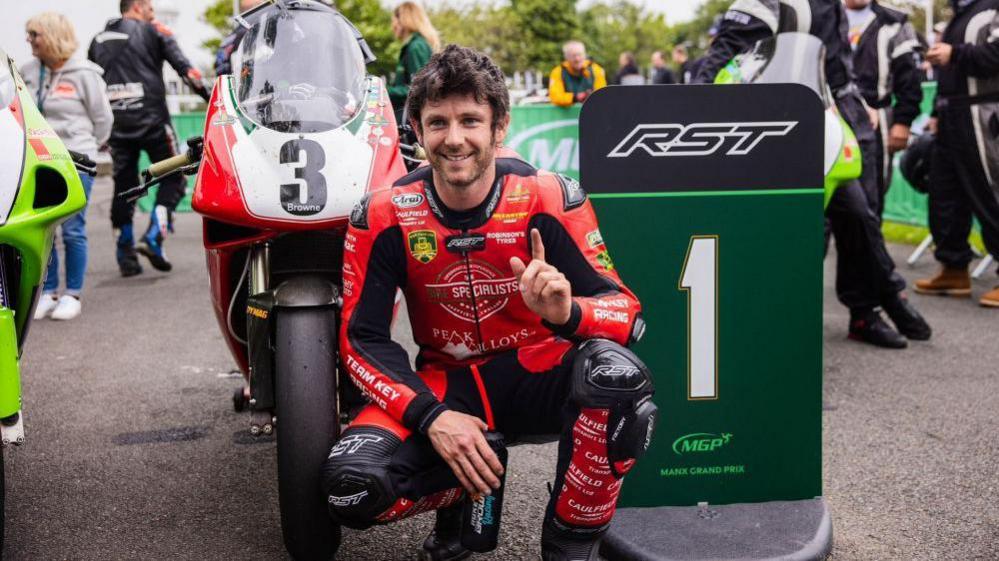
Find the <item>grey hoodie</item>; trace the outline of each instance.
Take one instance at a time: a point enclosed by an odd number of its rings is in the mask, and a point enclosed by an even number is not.
[[[33,98],[49,124],[64,143],[68,149],[85,154],[94,159],[100,146],[106,143],[110,135],[113,117],[106,93],[106,86],[102,76],[103,72],[99,66],[89,61],[71,58],[60,69],[53,72],[43,67],[37,58],[23,65],[20,72]]]

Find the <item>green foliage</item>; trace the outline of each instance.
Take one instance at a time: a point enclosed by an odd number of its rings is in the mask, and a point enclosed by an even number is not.
[[[201,19],[212,27],[218,32],[218,36],[209,39],[202,42],[201,46],[214,56],[218,49],[223,37],[228,34],[230,26],[229,19],[232,15],[232,0],[217,0],[207,7],[203,13]]]
[[[517,15],[509,5],[453,5],[444,3],[429,11],[430,18],[441,35],[442,44],[455,44],[473,47],[486,53],[509,75],[518,70],[529,68],[527,52],[523,35],[519,29]]]
[[[377,61],[368,66],[368,71],[372,74],[386,76],[395,70],[401,46],[395,39],[391,29],[391,12],[382,6],[379,0],[336,0],[335,5],[359,30],[374,53],[378,57]]]
[[[672,26],[675,34],[675,40],[677,44],[686,44],[691,60],[701,55],[708,48],[708,32],[715,18],[719,15],[724,14],[732,3],[732,0],[706,0],[697,8],[694,19]]]
[[[562,60],[561,46],[566,40],[578,38],[579,20],[576,8],[576,0],[511,0],[511,6],[516,19],[516,25],[521,37],[520,41],[524,50],[524,57],[527,68],[548,70]]]
[[[595,4],[580,14],[582,32],[580,38],[586,45],[588,55],[595,61],[604,66],[609,78],[616,71],[618,58],[623,51],[630,51],[635,55],[637,63],[641,68],[647,67],[652,53],[657,50],[667,51],[674,43],[674,32],[666,22],[663,15],[651,15],[640,7],[626,0],[616,0],[609,4],[601,3]],[[669,61],[668,51],[666,57]]]

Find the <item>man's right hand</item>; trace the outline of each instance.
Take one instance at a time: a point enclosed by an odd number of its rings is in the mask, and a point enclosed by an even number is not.
[[[455,411],[442,412],[431,424],[427,432],[434,448],[451,468],[461,484],[471,494],[491,494],[492,489],[499,488],[503,467],[495,453],[486,441],[483,431],[488,430],[488,425],[479,418]]]
[[[576,93],[574,97],[574,101],[577,103],[583,103],[586,99],[588,96],[588,92],[583,91],[585,92],[580,92]]]

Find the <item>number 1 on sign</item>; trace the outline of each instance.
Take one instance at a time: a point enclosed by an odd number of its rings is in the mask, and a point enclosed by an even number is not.
[[[680,279],[679,289],[688,292],[688,399],[697,400],[718,399],[717,363],[718,351],[717,299],[718,295],[718,245],[719,241],[717,236],[692,236],[689,245]]]

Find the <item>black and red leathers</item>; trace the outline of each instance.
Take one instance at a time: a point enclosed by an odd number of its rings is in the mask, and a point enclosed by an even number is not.
[[[389,189],[371,193],[354,212],[345,245],[343,311],[340,341],[343,365],[370,401],[348,428],[322,470],[332,515],[342,524],[364,527],[452,504],[463,496],[457,480],[423,434],[441,412],[451,409],[477,416],[512,442],[529,435],[561,434],[556,482],[546,519],[568,529],[600,532],[612,517],[622,478],[634,463],[634,458],[608,458],[607,429],[616,412],[601,399],[587,400],[572,366],[580,340],[605,339],[622,352],[643,330],[639,301],[621,281],[608,254],[589,201],[576,181],[538,170],[515,158],[498,158],[494,185],[479,207],[455,213],[440,203],[429,167],[416,170]],[[572,311],[567,325],[549,325],[526,307],[509,260],[531,261],[530,229],[540,231],[548,262],[564,274],[572,285]],[[397,288],[404,293],[419,353],[414,372],[404,349],[390,338],[390,322]],[[650,380],[632,394],[645,401],[652,392]]]

